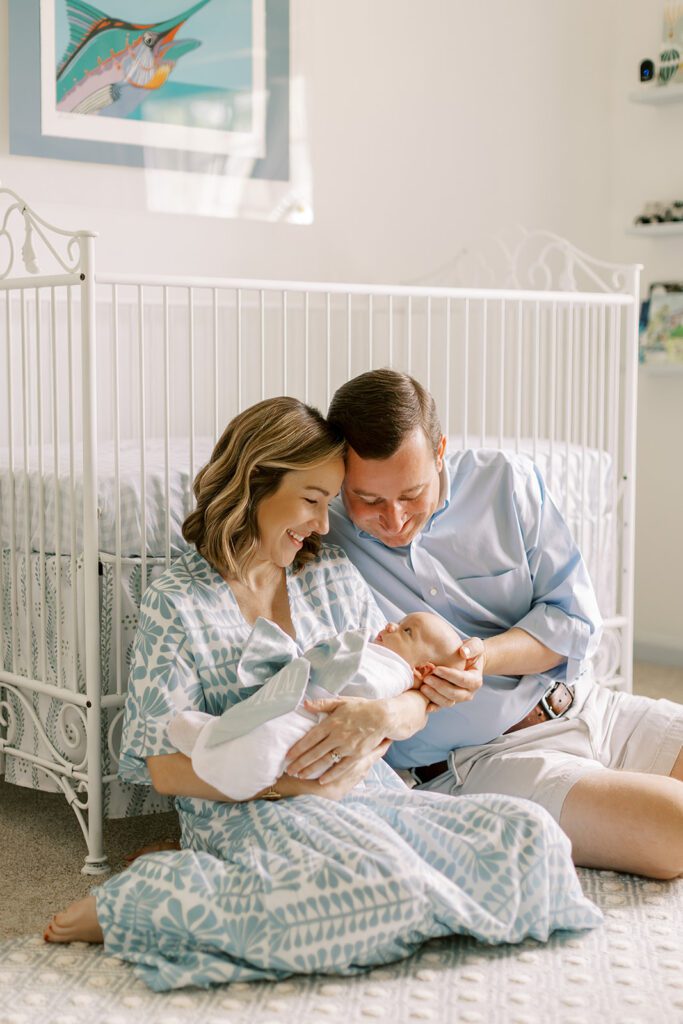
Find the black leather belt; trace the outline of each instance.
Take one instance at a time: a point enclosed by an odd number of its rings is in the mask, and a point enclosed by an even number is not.
[[[530,726],[542,723],[562,716],[571,706],[574,700],[574,688],[558,681],[541,699],[537,705],[520,721],[506,730],[504,734],[508,734]],[[414,767],[411,772],[421,784],[428,782],[449,770],[448,761],[443,760],[430,765]]]

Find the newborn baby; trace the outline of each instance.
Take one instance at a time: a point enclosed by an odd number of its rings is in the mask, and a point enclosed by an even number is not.
[[[439,615],[421,612],[409,614],[398,623],[389,623],[371,642],[366,631],[349,631],[301,653],[295,642],[276,625],[262,618],[257,619],[236,671],[243,687],[259,687],[251,696],[227,709],[220,717],[190,710],[177,715],[169,722],[168,737],[176,748],[191,758],[195,774],[235,801],[245,800],[272,786],[285,771],[285,754],[312,726],[325,717],[305,710],[303,702],[343,695],[375,699],[392,697],[414,686],[418,689],[437,664],[461,669],[466,663],[456,654],[463,640],[457,631]]]

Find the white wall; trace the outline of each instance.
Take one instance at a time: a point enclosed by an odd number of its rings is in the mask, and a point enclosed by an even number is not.
[[[0,180],[26,195],[49,221],[99,231],[98,262],[100,269],[337,280],[412,281],[449,262],[467,243],[518,223],[557,231],[594,256],[645,262],[647,277],[683,275],[683,239],[646,243],[626,237],[624,227],[645,198],[673,195],[680,190],[683,106],[660,110],[627,104],[626,93],[634,85],[640,58],[657,53],[660,5],[636,0],[575,0],[571,3],[549,3],[545,0],[490,0],[486,5],[458,0],[292,0],[295,59],[305,79],[316,223],[302,226],[148,213],[144,171],[7,156],[7,0],[0,0]],[[641,643],[658,642],[683,659],[680,631],[683,554],[679,540],[683,503],[677,457],[683,432],[682,379],[641,377],[637,551],[637,636]]]
[[[316,222],[310,227],[146,213],[145,175],[139,170],[7,156],[6,116],[1,118],[0,180],[25,194],[48,218],[73,227],[88,226],[100,232],[98,255],[100,269],[188,273],[250,276],[390,280],[418,277],[449,259],[468,240],[517,222],[556,229],[592,252],[604,252],[607,239],[605,213],[608,198],[607,149],[604,128],[608,101],[607,18],[588,0],[553,5],[540,0],[493,0],[485,5],[451,0],[346,0],[292,0],[296,55],[306,80]],[[0,99],[7,110],[7,0],[0,0]]]
[[[644,263],[643,292],[652,280],[683,280],[683,235],[666,238],[639,238],[627,235],[626,230],[647,199],[683,199],[683,103],[660,106],[630,103],[627,94],[637,88],[639,63],[644,57],[657,58],[662,34],[662,5],[634,0],[620,0],[614,26],[615,60],[612,84],[611,163],[610,185],[613,259]],[[658,373],[641,368],[639,377],[636,536],[636,653],[640,658],[683,664],[683,371]]]

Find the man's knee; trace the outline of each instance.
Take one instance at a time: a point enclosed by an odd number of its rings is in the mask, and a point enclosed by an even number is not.
[[[585,867],[623,871],[662,880],[670,880],[683,875],[683,788],[675,779],[637,773],[611,771],[582,779],[569,792],[562,811],[561,826],[571,839],[575,864]]]
[[[671,880],[676,878],[683,877],[683,794],[678,797],[668,801],[665,809],[667,824],[662,830],[663,834],[659,843],[653,844],[652,854],[653,858],[651,877],[661,880]]]

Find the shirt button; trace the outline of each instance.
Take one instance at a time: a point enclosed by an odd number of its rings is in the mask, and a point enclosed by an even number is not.
[[[436,596],[437,594],[437,588],[433,587],[431,587],[429,592],[431,596]]]

